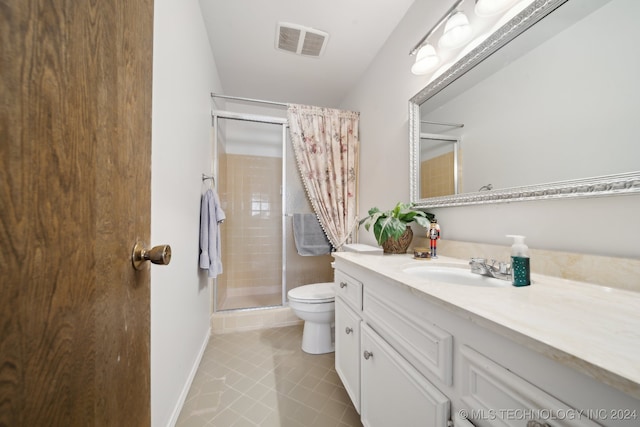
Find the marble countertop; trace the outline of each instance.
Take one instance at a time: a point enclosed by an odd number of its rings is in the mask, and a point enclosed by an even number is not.
[[[541,275],[532,274],[532,285],[524,287],[478,287],[466,285],[456,285],[430,280],[403,272],[405,268],[413,266],[446,266],[463,268],[469,270],[468,261],[446,257],[430,260],[416,260],[410,255],[393,255],[335,252],[333,257],[368,269],[421,293],[423,297],[498,333],[624,392],[640,400],[640,293],[628,291]]]

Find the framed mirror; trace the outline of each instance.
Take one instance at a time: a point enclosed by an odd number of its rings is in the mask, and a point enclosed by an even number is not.
[[[640,2],[632,0],[540,0],[532,2],[494,31],[482,42],[455,62],[409,101],[410,153],[410,200],[419,207],[426,208],[544,199],[632,194],[640,192],[640,146],[637,142],[635,125],[640,107],[640,52],[636,45],[640,37],[640,28],[634,21],[640,14]],[[457,161],[459,193],[432,197],[424,178],[426,165],[421,157],[421,135],[435,133],[459,140]]]

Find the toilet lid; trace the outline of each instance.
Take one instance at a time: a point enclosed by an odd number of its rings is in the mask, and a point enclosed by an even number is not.
[[[320,283],[305,285],[291,289],[288,293],[289,300],[302,302],[315,303],[332,302],[335,298],[334,282],[328,282],[326,283]]]

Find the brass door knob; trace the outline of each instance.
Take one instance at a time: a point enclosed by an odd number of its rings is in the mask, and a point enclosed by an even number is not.
[[[171,247],[168,245],[162,245],[156,246],[149,250],[148,251],[144,243],[137,242],[134,246],[132,254],[132,261],[133,265],[136,270],[141,270],[144,262],[146,261],[150,261],[154,264],[164,265],[168,265],[171,259]]]

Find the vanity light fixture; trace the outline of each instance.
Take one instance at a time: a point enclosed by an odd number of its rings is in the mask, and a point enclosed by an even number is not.
[[[456,50],[468,44],[466,51],[462,49],[464,55],[481,41],[486,35],[478,37],[473,42],[469,42],[474,36],[474,32],[481,33],[502,15],[512,8],[515,3],[523,4],[534,0],[474,0],[474,4],[463,7],[464,0],[455,0],[453,4],[428,32],[423,36],[409,53],[416,56],[415,62],[411,68],[411,72],[416,75],[423,75],[432,73],[441,62],[447,62],[455,58]],[[437,50],[429,39],[434,36],[441,27],[443,27],[437,45]],[[475,19],[473,29],[470,19]],[[437,71],[432,75],[437,76]],[[487,18],[478,20],[477,18]]]
[[[472,28],[466,15],[461,12],[457,12],[449,17],[445,25],[443,34],[439,40],[438,45],[441,49],[453,49],[461,47],[471,39],[472,33]]]
[[[415,62],[411,69],[412,73],[417,75],[426,74],[433,70],[438,64],[440,60],[435,51],[435,49],[431,44],[427,43],[429,37],[431,37],[440,27],[446,21],[457,12],[457,9],[465,0],[457,0],[451,7],[438,21],[421,39],[410,52],[410,55],[418,55]]]
[[[508,9],[514,4],[516,0],[476,0],[475,8],[474,10],[476,15],[482,17],[488,17],[504,12]]]

